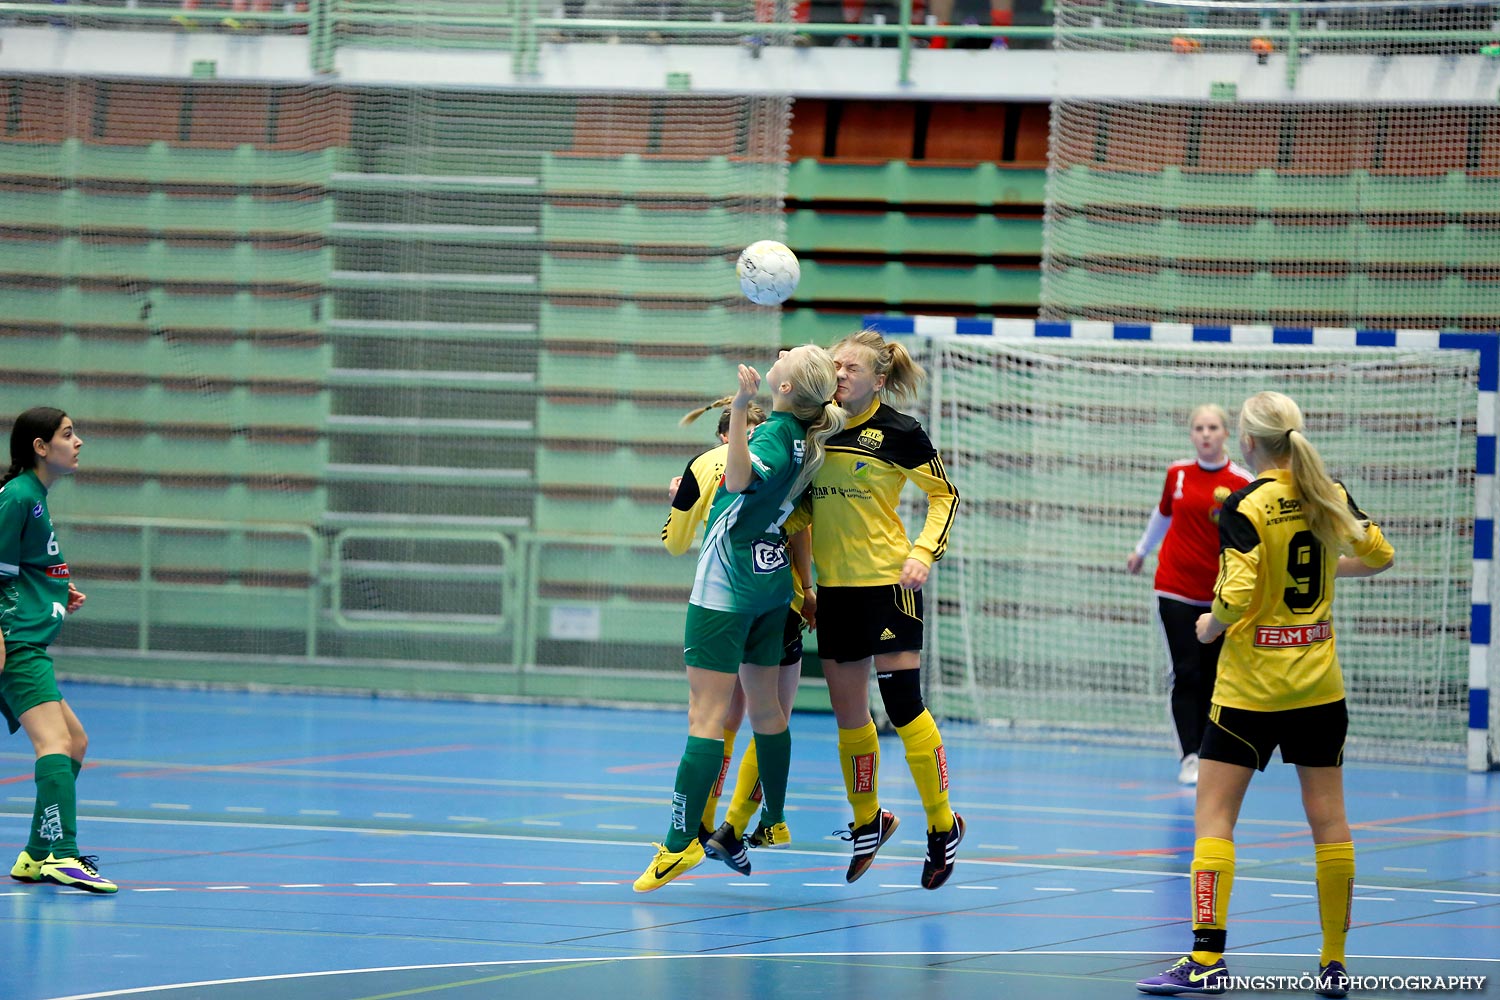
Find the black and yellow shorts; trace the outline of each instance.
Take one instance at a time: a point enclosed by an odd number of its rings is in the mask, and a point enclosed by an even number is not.
[[[908,590],[894,584],[868,587],[820,587],[817,591],[817,627],[819,654],[822,659],[843,662],[859,661],[875,655],[922,649],[923,643],[923,596],[921,590]]]
[[[783,663],[785,630],[787,626],[787,608],[781,608],[759,614],[708,609],[689,603],[684,638],[684,660],[687,665],[727,673],[737,673],[742,663],[772,666]]]
[[[1201,757],[1264,771],[1279,744],[1283,763],[1313,767],[1340,767],[1348,725],[1346,701],[1341,699],[1330,704],[1280,711],[1253,711],[1212,704],[1199,755]]]
[[[14,733],[20,728],[19,717],[34,707],[49,702],[61,701],[62,697],[56,682],[52,658],[45,647],[27,644],[16,644],[6,647],[4,668],[0,675],[0,713],[4,716],[10,732]]]

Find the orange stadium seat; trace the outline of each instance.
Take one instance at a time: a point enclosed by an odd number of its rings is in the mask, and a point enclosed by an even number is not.
[[[1198,160],[1196,166],[1205,171],[1235,173],[1276,167],[1281,142],[1282,116],[1280,109],[1247,106],[1205,110],[1201,123]]]
[[[653,110],[653,101],[649,98],[597,98],[585,97],[579,99],[575,114],[572,153],[587,156],[603,156],[627,154],[644,154],[650,152]]]
[[[911,159],[914,149],[915,107],[911,102],[851,101],[844,103],[838,123],[834,149],[837,159],[888,161]]]
[[[1379,159],[1374,168],[1379,172],[1407,176],[1437,175],[1466,168],[1470,114],[1464,110],[1428,108],[1397,108],[1384,111],[1385,126]]]
[[[825,145],[828,113],[828,104],[825,100],[798,98],[793,102],[788,153],[789,159],[794,160],[811,157],[819,157],[823,155]]]
[[[926,160],[962,163],[998,162],[1002,155],[1007,107],[1000,104],[969,102],[936,102],[931,107],[925,147]]]
[[[1016,118],[1017,125],[1014,154],[1014,163],[1038,166],[1046,164],[1048,157],[1051,108],[1046,104],[1024,104],[1011,106],[1009,113]]]
[[[83,83],[81,90],[92,91],[92,110],[91,123],[86,136],[90,141],[114,144],[145,145],[158,141],[176,142],[186,137],[182,135],[185,127],[182,86],[173,84],[152,84],[102,81],[93,84]]]

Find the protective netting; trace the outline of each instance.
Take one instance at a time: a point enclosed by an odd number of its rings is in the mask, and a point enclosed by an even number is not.
[[[1154,3],[1104,6],[1066,1],[1057,5],[1059,25],[1100,25],[1134,34],[1058,34],[1058,47],[1111,59],[1184,76],[1203,97],[1201,102],[1060,99],[1053,108],[1041,313],[1053,318],[1491,330],[1500,314],[1500,113],[1493,105],[1442,104],[1441,93],[1458,55],[1483,64],[1475,34],[1497,15],[1493,5],[1351,3],[1334,5],[1274,4],[1264,9],[1233,3]],[[1319,99],[1319,89],[1294,82],[1298,66],[1321,66],[1324,79],[1379,79],[1397,65],[1417,89],[1440,95],[1420,104],[1357,104]],[[1252,80],[1273,72],[1289,79],[1285,99],[1244,102],[1208,100],[1217,81]],[[1272,66],[1256,67],[1250,43],[1262,44]]]
[[[1124,3],[1061,0],[1053,5],[1057,27],[1068,29],[1119,29],[1094,33],[1079,30],[1058,32],[1053,45],[1060,50],[1096,51],[1215,52],[1285,54],[1291,48],[1303,59],[1323,53],[1374,53],[1382,55],[1478,53],[1487,44],[1500,40],[1500,9],[1492,2],[1454,2],[1450,0],[1333,0],[1329,2],[1235,2],[1231,0],[1138,0]],[[1495,38],[1475,36],[1493,32]]]
[[[0,255],[1,419],[40,403],[68,409],[86,441],[81,473],[53,495],[54,514],[89,606],[65,630],[64,670],[470,693],[629,697],[632,676],[677,676],[690,560],[669,561],[658,540],[668,479],[713,441],[711,421],[679,429],[679,415],[733,388],[735,362],[775,358],[780,313],[746,303],[733,275],[737,251],[759,238],[782,238],[788,101],[780,98],[552,94],[22,78],[0,79]]]
[[[1010,726],[1017,732],[1065,730],[1080,738],[1168,740],[1167,657],[1152,612],[1151,559],[1140,576],[1128,575],[1124,565],[1158,499],[1167,464],[1191,455],[1186,422],[1194,405],[1214,401],[1232,410],[1250,393],[1270,388],[1290,394],[1304,409],[1310,438],[1359,503],[1378,521],[1398,550],[1397,568],[1376,579],[1341,581],[1334,612],[1357,753],[1399,758],[1461,755],[1467,726],[1468,639],[1474,510],[1475,356],[1466,352],[1174,347],[1121,343],[1053,346],[966,338],[935,340],[925,358],[932,372],[931,427],[964,500],[953,543],[929,591],[931,700],[944,714]]]

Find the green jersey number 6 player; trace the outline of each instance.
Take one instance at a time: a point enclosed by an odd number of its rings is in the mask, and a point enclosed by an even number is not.
[[[88,743],[84,728],[59,692],[48,647],[60,630],[66,616],[80,608],[86,598],[72,584],[68,565],[51,520],[46,499],[51,486],[77,469],[82,442],[66,412],[48,407],[35,407],[17,417],[10,438],[10,464],[0,484],[0,631],[3,635],[4,658],[0,678],[0,709],[12,734],[23,727],[34,746],[36,799],[28,841],[11,870],[11,878],[21,882],[50,882],[98,893],[114,893],[118,887],[98,873],[93,857],[81,856],[76,841],[76,782]]]
[[[670,826],[652,862],[633,885],[637,892],[653,891],[702,862],[706,852],[748,875],[750,864],[733,844],[726,851],[697,840],[700,819],[723,762],[723,724],[738,677],[743,687],[759,761],[763,794],[763,821],[768,828],[782,823],[791,741],[778,689],[787,610],[794,592],[784,524],[823,459],[825,440],[844,426],[846,412],[832,401],[837,384],[832,358],[822,348],[807,345],[782,353],[765,377],[772,397],[772,414],[747,441],[747,412],[762,379],[753,367],[738,366],[738,390],[731,403],[724,474],[709,511],[686,620],[684,654],[689,685],[689,735],[675,779]]]

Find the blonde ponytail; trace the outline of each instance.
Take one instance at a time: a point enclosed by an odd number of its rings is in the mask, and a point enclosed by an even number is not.
[[[687,426],[694,422],[709,410],[727,408],[733,401],[734,396],[725,396],[687,413],[679,422],[679,426]],[[767,415],[764,409],[752,401],[747,407],[747,426],[753,427],[765,421]],[[728,423],[728,409],[723,409],[719,421],[717,433],[722,436],[727,433]]]
[[[1302,414],[1296,403],[1279,392],[1260,392],[1246,401],[1240,413],[1240,432],[1254,441],[1256,450],[1289,468],[1308,528],[1328,550],[1344,554],[1351,554],[1353,543],[1364,539],[1367,523],[1354,516],[1341,492],[1328,473],[1320,454],[1304,434]]]
[[[830,353],[809,344],[807,349],[800,348],[786,377],[792,388],[789,399],[795,416],[810,424],[805,435],[805,447],[802,467],[787,496],[793,500],[798,499],[810,484],[824,460],[827,440],[846,426],[850,414],[832,400],[837,388],[837,375]]]

